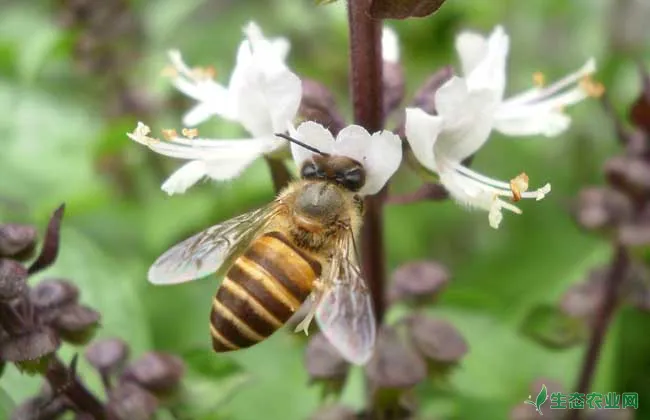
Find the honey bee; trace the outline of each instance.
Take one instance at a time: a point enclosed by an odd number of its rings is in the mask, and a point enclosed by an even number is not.
[[[295,329],[306,331],[313,318],[333,346],[349,361],[356,364],[365,364],[372,354],[375,341],[375,322],[369,290],[361,274],[355,242],[360,229],[363,211],[363,201],[357,193],[364,184],[366,174],[362,164],[348,157],[323,153],[286,135],[277,135],[313,151],[312,160],[304,163],[300,170],[300,179],[287,186],[270,204],[213,226],[173,246],[159,257],[150,268],[147,279],[153,284],[168,285],[186,282],[214,274],[222,280],[213,299],[209,322],[214,352],[226,352],[250,347],[268,337],[285,324],[306,301],[312,305],[308,314]]]

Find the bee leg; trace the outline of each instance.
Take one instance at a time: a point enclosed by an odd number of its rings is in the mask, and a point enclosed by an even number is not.
[[[309,298],[312,301],[310,309],[306,316],[302,319],[300,323],[295,327],[294,332],[304,331],[305,335],[308,335],[308,330],[311,323],[315,316],[316,311],[320,297],[325,288],[325,286],[323,282],[317,279],[313,284],[313,291]]]

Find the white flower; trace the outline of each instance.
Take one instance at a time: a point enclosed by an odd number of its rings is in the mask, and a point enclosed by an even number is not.
[[[255,160],[265,154],[270,154],[285,146],[288,142],[273,135],[278,132],[284,132],[295,117],[301,100],[302,91],[300,79],[288,69],[284,62],[289,46],[285,39],[269,40],[264,38],[258,26],[251,22],[245,29],[246,38],[239,47],[236,64],[227,87],[215,82],[207,71],[192,70],[184,63],[178,51],[170,51],[170,57],[174,67],[173,83],[179,90],[198,101],[197,105],[184,116],[183,123],[187,126],[194,126],[214,115],[240,123],[252,137],[245,139],[220,139],[216,140],[181,137],[174,134],[164,142],[148,136],[149,129],[142,123],[128,136],[135,141],[149,147],[158,153],[189,161],[166,180],[161,188],[169,194],[182,193],[197,182],[206,177],[216,180],[228,180],[237,176]]]
[[[363,127],[356,125],[351,125],[344,128],[339,132],[335,140],[331,133],[321,125],[310,120],[299,125],[297,129],[290,131],[292,137],[324,153],[350,157],[363,165],[366,173],[365,183],[358,193],[362,195],[370,195],[379,192],[400,165],[402,154],[401,141],[399,137],[388,131],[375,132],[372,136]],[[306,161],[313,159],[313,153],[297,144],[292,143],[290,146],[295,163],[300,169]]]
[[[486,177],[462,165],[462,161],[475,153],[488,139],[493,128],[506,135],[535,135],[556,136],[568,127],[571,119],[562,113],[562,108],[580,101],[589,96],[596,96],[602,92],[602,86],[585,79],[596,70],[593,58],[580,70],[545,88],[537,87],[506,100],[503,99],[506,80],[506,62],[510,40],[499,25],[487,39],[477,34],[469,32],[462,33],[456,40],[456,47],[461,57],[464,77],[453,76],[435,93],[436,116],[429,115],[420,109],[410,108],[406,110],[406,136],[414,155],[423,166],[439,175],[440,181],[456,201],[467,206],[488,210],[490,226],[497,229],[502,219],[502,210],[506,209],[519,214],[522,210],[498,197],[508,197],[515,201],[524,198],[541,199],[550,192],[550,184],[532,192],[528,192],[528,177],[522,173],[508,183]]]
[[[504,93],[506,85],[506,63],[509,47],[509,38],[502,26],[497,26],[488,38],[473,32],[463,32],[456,38],[456,48],[460,56],[466,92],[458,88],[457,94],[450,97],[436,97],[436,102],[452,100],[456,104],[467,105],[469,100],[473,106],[465,112],[482,119],[486,125],[491,120],[490,125],[502,134],[515,136],[540,134],[548,137],[556,136],[568,128],[571,119],[562,112],[565,107],[575,104],[590,96],[599,96],[602,92],[602,86],[591,81],[588,77],[596,71],[595,59],[590,58],[583,67],[547,87],[543,87],[543,74],[535,73],[535,81],[538,86],[504,100]],[[452,80],[451,83],[460,84],[460,80]]]

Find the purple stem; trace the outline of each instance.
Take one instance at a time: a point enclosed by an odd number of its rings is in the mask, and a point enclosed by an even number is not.
[[[589,393],[598,363],[601,349],[609,326],[614,315],[620,297],[620,293],[630,264],[629,256],[626,248],[618,244],[615,249],[615,254],[609,270],[608,276],[605,283],[603,300],[595,321],[591,338],[589,343],[576,389],[576,392],[585,394]],[[572,410],[568,417],[569,420],[575,420],[579,419],[582,412],[581,410]]]
[[[381,20],[371,19],[367,12],[371,3],[367,0],[348,0],[348,10],[350,53],[350,88],[352,96],[355,123],[361,125],[371,133],[381,130],[383,126],[382,58],[381,45],[382,26]],[[382,206],[386,196],[386,187],[376,195],[366,198],[364,221],[362,230],[361,251],[363,258],[363,272],[372,294],[377,321],[381,322],[384,312],[384,288],[385,276],[382,219]]]

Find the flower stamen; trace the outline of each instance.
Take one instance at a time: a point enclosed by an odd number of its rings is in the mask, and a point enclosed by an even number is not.
[[[182,130],[182,134],[186,137],[190,139],[192,139],[196,137],[198,137],[198,129],[194,128],[183,128]]]
[[[510,188],[512,192],[513,198],[512,196],[512,201],[516,202],[520,201],[522,197],[522,193],[527,191],[529,184],[529,178],[526,173],[522,173],[510,180]]]
[[[532,77],[534,86],[538,88],[542,88],[545,84],[545,77],[544,73],[543,73],[539,71],[533,73]]]
[[[161,75],[164,77],[171,78],[175,78],[179,76],[179,73],[177,69],[172,65],[166,65],[161,71]]]
[[[196,67],[192,69],[192,79],[196,81],[204,81],[213,79],[216,75],[216,69],[212,65],[207,67]]]
[[[162,129],[161,131],[165,140],[169,141],[177,137],[177,133],[175,129]]]
[[[593,98],[598,98],[602,96],[605,92],[605,88],[603,84],[599,82],[593,80],[590,75],[586,75],[580,80],[579,84],[580,88],[585,92],[585,94]]]

